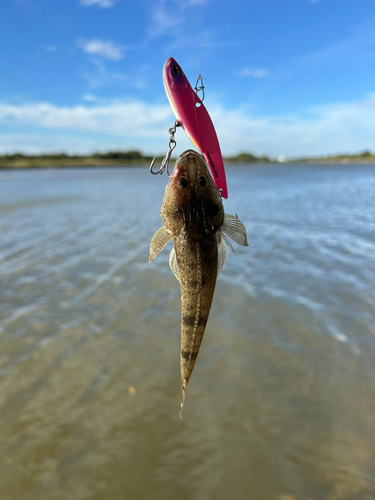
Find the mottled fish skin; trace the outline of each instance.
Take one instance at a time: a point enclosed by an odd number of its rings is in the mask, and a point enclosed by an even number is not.
[[[170,196],[166,196],[161,210],[161,214],[164,226],[172,232],[181,287],[182,304],[181,323],[181,347],[180,360],[181,376],[183,387],[183,397],[199,352],[210,310],[217,278],[218,242],[218,231],[224,221],[224,209],[217,189],[201,156],[190,150],[177,162],[170,180],[169,187]]]
[[[166,190],[160,214],[163,222],[163,227],[155,235],[150,246],[150,261],[161,251],[169,240],[173,238],[177,270],[171,266],[181,284],[182,311],[181,316],[181,348],[180,361],[182,385],[181,417],[185,396],[186,388],[196,361],[208,318],[214,293],[218,271],[218,249],[221,239],[220,229],[223,225],[225,216],[221,198],[203,159],[196,151],[188,150],[178,158]]]

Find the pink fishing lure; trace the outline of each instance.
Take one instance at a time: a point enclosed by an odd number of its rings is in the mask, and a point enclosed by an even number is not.
[[[196,93],[192,88],[181,67],[171,56],[166,62],[163,69],[163,80],[166,93],[173,111],[178,122],[183,128],[193,143],[205,157],[210,168],[215,183],[217,187],[221,192],[222,197],[228,198],[226,179],[224,165],[216,132],[211,119],[205,107]]]

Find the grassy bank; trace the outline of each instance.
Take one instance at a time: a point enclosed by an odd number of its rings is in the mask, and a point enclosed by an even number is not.
[[[0,168],[49,168],[54,167],[56,168],[82,166],[80,167],[91,166],[104,166],[127,165],[132,166],[149,164],[153,157],[143,156],[137,151],[130,151],[128,152],[109,152],[105,154],[97,153],[88,156],[78,155],[68,155],[64,153],[55,154],[33,155],[25,155],[21,153],[0,156]]]
[[[375,155],[369,151],[364,151],[366,152],[355,154],[351,154],[329,155],[321,157],[310,157],[301,158],[293,160],[293,162],[321,163],[375,163]]]
[[[149,165],[153,157],[143,155],[138,151],[129,151],[125,152],[119,151],[118,152],[96,153],[89,155],[69,155],[64,153],[35,155],[27,155],[20,153],[0,156],[0,168],[53,168],[76,167],[133,166],[142,166]],[[375,163],[375,155],[369,151],[362,152],[364,153],[350,155],[346,154],[338,155],[330,155],[322,157],[304,157],[296,159],[286,159],[282,162],[327,163]],[[271,161],[267,156],[258,157],[250,153],[241,153],[237,156],[224,158],[225,164],[252,163],[267,163]],[[164,157],[156,157],[156,164],[159,165]]]
[[[70,155],[63,153],[55,154],[33,155],[25,155],[21,153],[0,156],[0,168],[49,168],[107,166],[140,166],[149,165],[153,157],[143,155],[137,151],[120,152],[96,153],[95,154],[86,156],[76,155]],[[266,157],[257,157],[251,154],[245,153],[241,153],[239,156],[224,159],[228,163],[242,163],[265,162],[270,160]],[[156,157],[156,164],[159,165],[164,157]]]

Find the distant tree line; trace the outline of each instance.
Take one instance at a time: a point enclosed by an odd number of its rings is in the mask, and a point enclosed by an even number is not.
[[[25,154],[18,152],[11,154],[0,156],[0,167],[25,167],[29,166],[33,167],[42,166],[65,166],[78,165],[87,166],[119,164],[141,164],[148,163],[152,160],[153,156],[147,156],[136,150],[131,150],[127,151],[109,151],[104,153],[96,152],[90,155],[68,154],[64,152],[59,153],[35,154]],[[233,157],[225,158],[224,161],[228,163],[238,163],[269,162],[268,157],[258,157],[249,153],[242,153]],[[156,157],[156,161],[160,161],[163,157]]]
[[[270,159],[266,156],[261,156],[259,157],[254,155],[250,153],[245,153],[243,152],[233,157],[225,158],[225,162],[226,161],[230,163],[253,163],[260,162],[265,163],[270,161]]]
[[[29,158],[32,159],[39,158],[61,160],[72,158],[89,158],[112,159],[148,159],[153,157],[144,156],[140,152],[135,150],[134,150],[124,152],[122,151],[109,151],[105,153],[101,153],[97,152],[90,155],[68,154],[63,152],[59,153],[43,154],[24,154],[19,152],[7,155],[0,155],[0,159],[13,160]]]
[[[87,167],[96,166],[127,165],[145,165],[149,164],[153,157],[144,155],[140,151],[136,150],[123,151],[109,151],[104,153],[96,152],[90,155],[68,154],[64,152],[35,155],[18,152],[12,154],[0,155],[0,168],[19,168],[60,167],[78,166]],[[286,161],[293,162],[342,162],[346,163],[353,162],[375,162],[375,156],[371,151],[367,150],[361,153],[355,154],[347,154],[329,155],[322,157],[308,157],[296,159],[286,159]],[[225,164],[238,163],[266,163],[272,161],[266,156],[257,156],[246,152],[242,152],[235,156],[224,158]],[[159,162],[162,160],[162,156],[157,156],[155,161]]]
[[[115,159],[140,159],[140,160],[144,159],[151,160],[153,157],[146,156],[142,155],[139,151],[135,150],[130,150],[132,151],[125,151],[127,152],[119,151],[110,151],[106,153],[102,154],[103,153],[95,153],[91,156],[94,158],[101,158],[106,159],[104,158]]]
[[[347,163],[348,162],[357,162],[362,163],[371,162],[375,162],[375,154],[368,150],[366,150],[361,153],[350,154],[346,154],[328,155],[320,157],[306,157],[295,159],[289,161],[300,162],[320,162],[325,163],[330,162],[334,163],[335,162]]]

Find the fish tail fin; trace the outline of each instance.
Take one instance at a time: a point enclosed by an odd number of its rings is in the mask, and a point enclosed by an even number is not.
[[[182,416],[184,405],[186,393],[187,385],[187,381],[185,377],[182,384],[182,396],[181,405],[180,414],[180,418],[182,418]]]

